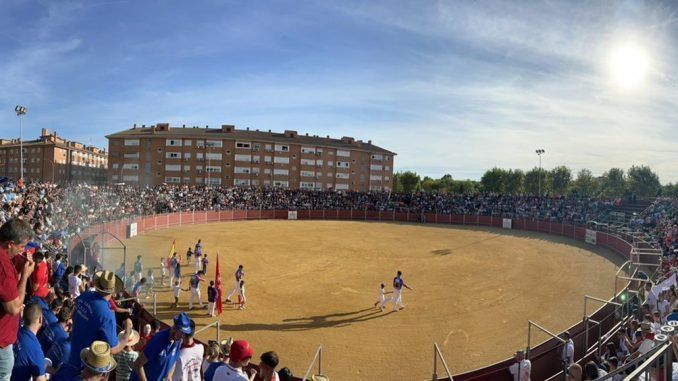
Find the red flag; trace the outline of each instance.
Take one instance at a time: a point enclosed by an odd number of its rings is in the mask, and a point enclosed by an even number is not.
[[[222,312],[222,292],[221,277],[219,263],[219,256],[217,252],[216,272],[215,275],[215,287],[217,291],[216,310],[219,316]]]

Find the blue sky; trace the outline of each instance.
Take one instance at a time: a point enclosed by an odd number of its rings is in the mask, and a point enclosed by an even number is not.
[[[53,1],[3,0],[0,4],[0,111],[1,137],[18,137],[15,104],[26,104],[25,139],[37,136],[41,128],[55,129],[62,136],[103,147],[107,145],[104,135],[139,124],[169,123],[217,127],[222,124],[280,131],[291,128],[302,133],[360,138],[397,152],[396,170],[412,169],[423,175],[478,179],[484,170],[494,166],[528,169],[537,164],[536,148],[545,148],[544,167],[567,165],[575,171],[589,167],[596,175],[613,166],[650,165],[665,183],[678,181],[678,75],[676,51],[678,44],[678,8],[670,2],[632,1],[559,2],[555,1],[383,1],[255,1]],[[642,49],[650,65],[640,86],[625,90],[611,82],[609,58],[615,49],[631,42]]]

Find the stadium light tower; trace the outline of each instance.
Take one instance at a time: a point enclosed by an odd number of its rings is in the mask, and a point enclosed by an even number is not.
[[[16,113],[19,118],[20,130],[20,139],[19,137],[20,143],[20,174],[19,179],[23,179],[23,150],[22,127],[22,120],[27,111],[27,108],[23,106],[19,105],[18,104],[15,108]]]
[[[541,197],[541,173],[542,175],[541,168],[541,155],[545,153],[545,150],[543,149],[537,149],[536,152],[539,158],[539,164],[538,183],[539,184],[538,187],[539,197]]]

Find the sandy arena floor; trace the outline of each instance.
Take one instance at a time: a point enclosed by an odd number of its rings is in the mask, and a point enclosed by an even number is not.
[[[267,350],[277,350],[283,366],[290,367],[297,376],[303,376],[319,343],[324,347],[323,372],[333,380],[423,380],[432,376],[432,343],[438,342],[453,373],[470,370],[509,357],[515,350],[526,346],[527,319],[531,319],[558,333],[583,317],[583,294],[604,298],[611,297],[615,270],[620,261],[610,253],[572,240],[534,233],[486,228],[405,224],[323,221],[245,221],[191,226],[161,230],[128,240],[128,268],[139,253],[144,256],[145,267],[158,267],[159,257],[166,257],[173,239],[182,254],[200,238],[210,261],[208,279],[214,278],[217,251],[226,291],[233,286],[233,274],[238,264],[244,264],[248,306],[243,312],[227,306],[221,316],[222,338],[230,336],[249,340],[258,355]],[[398,312],[381,312],[373,307],[381,281],[389,287],[396,270],[403,271],[405,281],[415,290],[402,293],[406,308]],[[158,316],[167,321],[175,312],[168,309],[172,298],[168,287],[158,287]],[[204,309],[190,313],[200,327],[211,322]],[[179,308],[187,310],[189,292],[182,292]],[[205,340],[215,338],[215,329],[209,329],[197,336]],[[183,266],[185,288],[189,267]],[[206,303],[206,285],[202,285],[202,295]],[[534,345],[546,337],[535,335]],[[105,253],[111,259],[115,253]]]

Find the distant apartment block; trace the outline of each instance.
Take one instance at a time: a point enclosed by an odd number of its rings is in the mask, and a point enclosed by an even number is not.
[[[223,125],[219,128],[173,127],[166,123],[159,123],[149,127],[135,125],[130,129],[108,135],[109,149],[108,180],[113,183],[122,182],[147,186],[162,184],[203,184],[229,186],[276,186],[294,189],[339,190],[391,190],[393,181],[393,164],[395,153],[366,142],[349,137],[339,139],[299,134],[295,131],[287,130],[283,133],[245,129],[237,129],[232,125]]]
[[[102,184],[106,183],[106,173],[108,162],[106,151],[74,141],[70,141],[60,137],[46,129],[42,129],[41,135],[38,139],[23,141],[24,179],[28,181],[33,180],[46,182]],[[6,176],[12,178],[20,178],[20,139],[0,139],[0,176]]]

